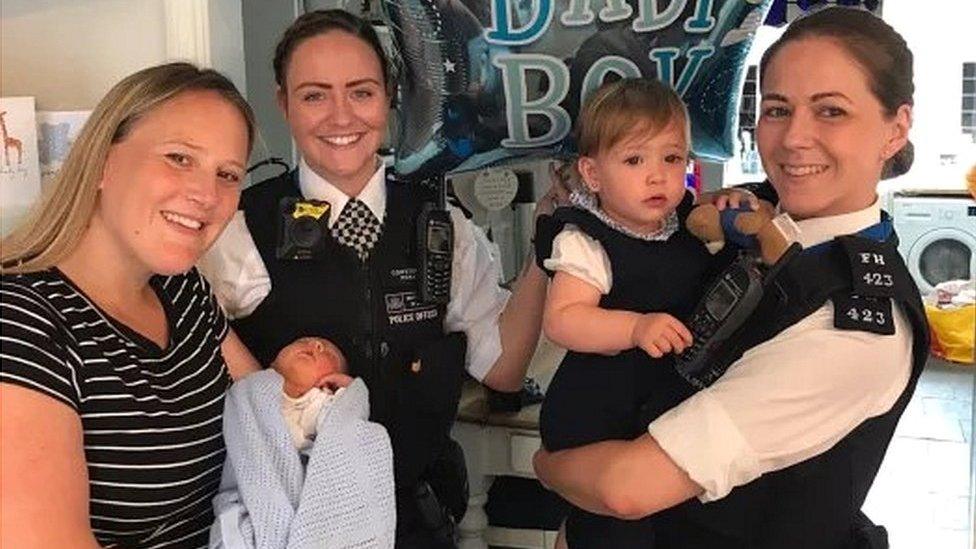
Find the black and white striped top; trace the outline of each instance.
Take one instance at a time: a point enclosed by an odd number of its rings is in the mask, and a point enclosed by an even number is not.
[[[205,280],[195,269],[183,275],[152,278],[151,283],[166,311],[170,340],[165,350],[103,312],[61,272],[55,269],[30,274],[2,276],[0,288],[0,382],[20,385],[43,393],[78,411],[82,425],[90,488],[91,527],[101,545],[133,547],[206,547],[208,530],[213,518],[211,500],[217,491],[225,452],[221,421],[225,392],[231,383],[219,346],[227,332],[227,323]]]

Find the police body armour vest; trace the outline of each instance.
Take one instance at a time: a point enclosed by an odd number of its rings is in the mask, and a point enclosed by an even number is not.
[[[420,300],[415,222],[424,202],[421,189],[389,178],[387,182],[387,207],[381,236],[365,263],[360,261],[354,250],[338,243],[327,233],[314,258],[303,260],[279,260],[275,254],[281,222],[279,202],[283,197],[301,197],[295,171],[248,188],[242,195],[241,204],[249,229],[271,278],[272,290],[251,315],[234,323],[234,329],[263,365],[268,365],[282,347],[302,336],[324,336],[338,345],[348,358],[350,375],[364,378],[370,393],[371,419],[388,427],[394,450],[397,487],[413,486],[444,446],[457,409],[464,372],[465,339],[462,333],[444,334],[443,323],[445,308]]]
[[[891,307],[899,307],[910,323],[913,334],[912,372],[905,390],[887,413],[864,421],[827,452],[782,470],[771,472],[748,484],[733,489],[725,498],[705,504],[694,499],[659,515],[656,549],[738,549],[780,549],[784,548],[835,549],[856,547],[855,521],[880,465],[898,420],[909,401],[928,354],[928,331],[919,293],[897,250],[897,238],[892,234],[882,242],[858,236],[843,236],[815,250],[805,251],[776,277],[751,319],[731,341],[720,363],[731,364],[746,350],[768,340],[822,306],[829,299],[834,303],[836,329],[860,330],[884,334],[894,333]]]

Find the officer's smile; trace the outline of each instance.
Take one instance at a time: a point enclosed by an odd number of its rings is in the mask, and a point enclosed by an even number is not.
[[[356,144],[361,140],[365,132],[360,132],[351,134],[332,136],[324,136],[319,139],[330,145],[337,147],[344,147]]]
[[[820,174],[824,172],[828,169],[828,165],[818,164],[807,164],[801,165],[781,164],[780,167],[785,174],[791,177],[801,177]]]

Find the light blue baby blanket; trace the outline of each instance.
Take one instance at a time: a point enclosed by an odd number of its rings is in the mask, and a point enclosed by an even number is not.
[[[271,369],[252,374],[233,384],[226,397],[223,424],[227,453],[220,490],[214,501],[216,519],[211,531],[210,547],[227,549],[390,548],[394,546],[396,517],[391,445],[386,430],[380,425],[369,421],[368,389],[361,379],[356,379],[331,405],[324,408],[318,420],[317,436],[305,467],[291,440],[280,410],[283,378]]]

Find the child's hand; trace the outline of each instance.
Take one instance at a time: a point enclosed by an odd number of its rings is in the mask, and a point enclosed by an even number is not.
[[[632,331],[632,340],[634,345],[643,349],[654,358],[659,358],[670,352],[680,353],[691,344],[693,339],[689,330],[679,321],[671,315],[664,313],[646,313],[639,318]]]
[[[317,383],[316,386],[322,388],[327,388],[333,392],[337,391],[340,388],[348,387],[352,382],[354,378],[342,373],[332,373],[322,377]]]
[[[698,204],[713,204],[720,212],[728,207],[733,209],[737,209],[744,204],[748,204],[752,210],[756,211],[759,207],[759,201],[755,194],[742,188],[726,188],[714,191],[709,191],[702,193],[698,200]]]

